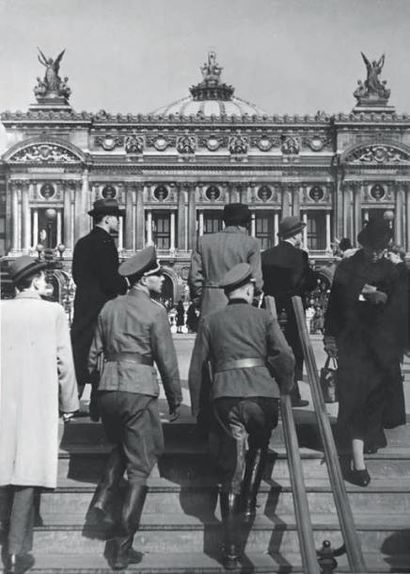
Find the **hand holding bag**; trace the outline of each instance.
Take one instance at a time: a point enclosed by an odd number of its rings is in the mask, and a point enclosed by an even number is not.
[[[335,358],[328,356],[325,363],[324,367],[320,370],[320,384],[325,402],[328,403],[332,403],[337,402],[336,389],[337,367],[337,362]],[[333,366],[331,368],[331,361],[333,362]]]

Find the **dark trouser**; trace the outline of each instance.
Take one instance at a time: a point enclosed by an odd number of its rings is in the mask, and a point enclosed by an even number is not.
[[[19,555],[28,553],[32,550],[33,540],[34,512],[35,487],[31,487],[10,485],[6,487],[2,487],[2,503],[5,507],[2,519],[7,526],[7,550],[9,554],[14,554]]]
[[[298,331],[295,316],[290,314],[284,330],[284,334],[287,341],[292,350],[295,357],[294,386],[291,392],[291,399],[299,399],[301,398],[298,381],[303,380],[303,369],[304,359],[303,350]]]
[[[222,485],[221,492],[232,492],[238,495],[241,491],[246,467],[246,442],[248,442],[250,452],[260,449],[267,449],[272,430],[276,427],[278,419],[278,399],[261,397],[238,398],[230,397],[225,397],[214,400],[213,409],[219,437],[219,450],[217,461]]]

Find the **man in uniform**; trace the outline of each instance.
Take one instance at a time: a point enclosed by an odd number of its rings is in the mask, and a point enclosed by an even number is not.
[[[150,298],[150,294],[160,294],[164,279],[161,268],[157,263],[154,247],[148,247],[123,263],[119,268],[120,275],[127,278],[131,286],[127,294],[106,303],[98,318],[97,326],[89,357],[89,369],[91,373],[97,368],[99,355],[103,354],[106,362],[98,387],[99,403],[104,428],[108,438],[115,445],[92,501],[90,507],[104,514],[108,511],[121,479],[126,469],[128,481],[121,512],[119,531],[114,543],[113,568],[118,569],[126,568],[131,561],[135,561],[131,543],[138,528],[146,493],[146,483],[151,471],[163,449],[163,436],[158,407],[159,388],[153,363],[157,365],[162,379],[172,421],[177,419],[182,398],[176,354],[165,307]]]
[[[189,373],[189,382],[193,415],[197,414],[201,389],[201,376],[205,365],[210,360],[213,372],[212,405],[215,424],[219,439],[217,461],[220,472],[221,484],[220,504],[224,530],[224,564],[227,569],[237,568],[239,559],[238,532],[240,513],[244,513],[245,520],[252,520],[255,512],[256,498],[265,464],[271,431],[277,426],[279,387],[282,393],[288,393],[293,385],[294,358],[277,321],[267,311],[252,306],[255,285],[250,264],[242,263],[233,267],[225,276],[220,284],[229,301],[225,308],[204,317],[201,321],[197,337],[199,342],[193,352]],[[250,449],[246,455],[246,441]]]
[[[265,250],[262,255],[262,269],[265,295],[269,295],[275,298],[278,317],[284,312],[287,319],[284,332],[286,338],[294,353],[296,364],[294,376],[295,384],[292,394],[292,404],[295,408],[309,405],[308,400],[302,400],[297,382],[303,378],[303,351],[299,335],[291,298],[296,295],[304,298],[306,293],[314,289],[317,283],[316,273],[309,267],[308,255],[302,248],[302,230],[307,225],[294,216],[285,217],[280,223],[278,235],[281,242],[273,248]]]
[[[97,320],[98,315],[105,303],[119,294],[125,293],[127,285],[125,279],[118,274],[118,253],[113,237],[118,231],[119,217],[123,211],[119,209],[117,199],[100,199],[95,202],[92,210],[88,212],[94,221],[94,227],[90,233],[83,237],[76,243],[73,255],[72,274],[76,287],[76,291],[74,303],[74,315],[71,332],[74,360],[80,398],[83,392],[85,384],[92,382],[89,376],[87,368],[87,359]],[[90,408],[90,414],[92,418],[98,420],[96,405],[92,392]]]
[[[227,271],[237,264],[243,262],[250,263],[255,281],[256,290],[260,292],[262,288],[262,278],[259,241],[255,238],[249,236],[247,230],[251,220],[251,212],[246,205],[239,203],[232,203],[224,206],[223,217],[225,228],[219,232],[202,236],[198,240],[197,248],[193,250],[188,281],[192,299],[200,308],[202,316],[225,306],[227,301],[223,291],[219,286],[220,281]]]
[[[3,547],[7,573],[14,574],[24,571],[35,563],[32,555],[34,512],[36,491],[40,488],[55,488],[57,480],[58,438],[58,412],[71,414],[79,408],[77,390],[67,318],[62,307],[58,303],[45,301],[40,297],[47,291],[44,270],[46,263],[23,255],[11,263],[9,273],[18,292],[14,299],[2,301],[0,306],[1,328],[0,418],[0,485],[3,489],[5,508],[0,513],[0,522],[4,519],[7,533],[7,546]]]

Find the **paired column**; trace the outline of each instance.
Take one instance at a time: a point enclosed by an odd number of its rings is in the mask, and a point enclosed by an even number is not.
[[[196,202],[195,197],[196,191],[195,187],[191,184],[187,185],[188,201],[188,249],[191,250],[196,247]]]
[[[144,203],[143,198],[145,188],[139,183],[136,188],[136,211],[135,226],[136,250],[140,250],[144,247],[145,233]]]
[[[183,188],[180,187],[177,191],[177,200],[178,210],[177,215],[178,231],[177,248],[181,250],[187,250],[186,241],[186,230],[185,225],[186,221],[185,216],[185,196]]]
[[[135,228],[134,215],[135,214],[134,207],[134,202],[133,198],[134,190],[131,184],[125,184],[125,196],[126,194],[125,202],[126,206],[125,219],[125,249],[128,251],[134,251],[134,232]]]
[[[12,251],[19,251],[21,244],[20,227],[19,210],[19,198],[20,192],[19,187],[17,182],[11,182],[12,202]]]
[[[361,186],[358,184],[354,184],[352,187],[354,198],[354,228],[353,232],[352,243],[355,244],[357,236],[362,227],[361,206]]]
[[[23,182],[21,188],[21,194],[22,234],[22,249],[27,252],[28,252],[31,246],[31,216],[29,204],[29,191],[30,191],[28,182]]]
[[[404,201],[402,188],[400,184],[395,187],[395,226],[394,230],[395,234],[395,243],[398,245],[403,245],[404,241],[403,227],[403,223]]]
[[[285,185],[282,188],[282,219],[286,217],[290,216],[290,209],[289,194],[288,187],[289,186]]]

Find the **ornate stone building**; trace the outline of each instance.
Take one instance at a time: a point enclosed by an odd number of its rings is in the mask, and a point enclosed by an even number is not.
[[[247,203],[253,211],[251,233],[259,238],[264,249],[275,242],[280,217],[297,214],[307,223],[304,239],[312,257],[318,260],[328,258],[333,238],[350,237],[353,241],[365,220],[392,211],[396,242],[410,248],[410,115],[397,113],[388,103],[390,92],[378,79],[385,59],[371,63],[364,57],[367,68],[367,78],[354,93],[358,103],[350,113],[330,116],[319,111],[315,116],[272,116],[234,95],[234,88],[221,80],[221,70],[212,51],[201,69],[203,77],[186,98],[146,115],[75,112],[69,104],[70,88],[58,75],[63,52],[55,60],[44,58],[46,73],[35,89],[37,101],[24,112],[2,112],[1,119],[7,134],[7,150],[2,157],[0,168],[0,252],[8,256],[35,251],[38,246],[59,248],[68,269],[74,243],[90,229],[91,221],[87,212],[97,197],[116,197],[127,213],[121,222],[118,244],[121,256],[126,257],[147,244],[155,243],[169,276],[169,296],[180,296],[188,272],[190,253],[199,235],[216,231],[222,227],[221,215],[224,203],[239,201]]]

